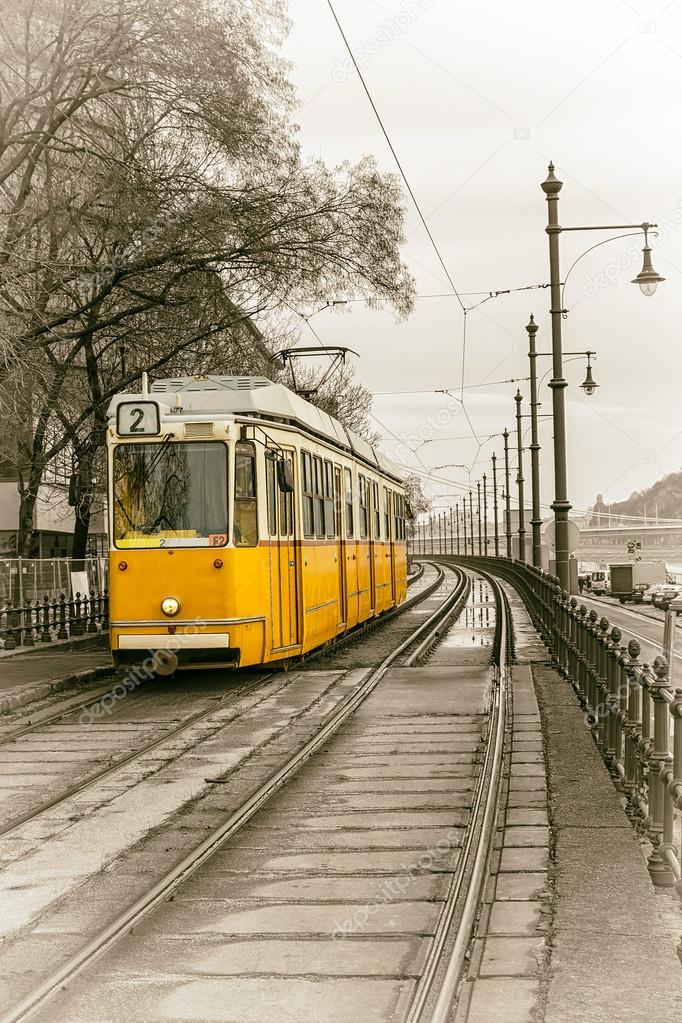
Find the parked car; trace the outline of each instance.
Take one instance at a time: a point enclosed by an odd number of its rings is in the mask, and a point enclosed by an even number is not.
[[[632,597],[632,601],[636,604],[644,603],[645,595],[650,588],[647,583],[638,583],[633,586]]]
[[[677,598],[682,597],[682,587],[677,585],[669,584],[660,587],[653,601],[653,605],[665,611],[668,610],[671,602]]]
[[[656,583],[646,588],[642,596],[642,602],[645,604],[654,604],[654,601],[659,591],[667,586],[667,584]]]

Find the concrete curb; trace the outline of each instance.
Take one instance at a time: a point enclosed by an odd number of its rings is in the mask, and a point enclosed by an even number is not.
[[[0,649],[0,659],[12,658],[44,652],[54,649],[65,650],[87,649],[107,640],[108,631],[88,634],[83,636],[73,637],[63,640],[53,640],[49,643],[43,644],[39,643],[32,647],[23,646],[12,650]]]
[[[652,1012],[660,1020],[682,1019],[682,974],[671,934],[666,930],[637,836],[622,807],[622,802],[588,728],[572,687],[552,668],[535,664],[533,674],[542,723],[549,796],[552,901],[551,954],[549,984],[544,1023],[585,1023],[598,1019],[618,1019],[619,1023],[646,1023]]]
[[[0,699],[0,715],[7,714],[70,688],[77,688],[88,684],[110,674],[115,675],[114,665],[102,665],[56,678],[45,680],[32,686],[24,686],[11,690],[6,691]]]

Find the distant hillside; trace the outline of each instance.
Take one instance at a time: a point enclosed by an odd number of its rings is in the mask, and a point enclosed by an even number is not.
[[[667,475],[646,490],[634,492],[627,500],[610,505],[611,514],[617,514],[643,516],[646,514],[647,518],[682,518],[682,470]]]

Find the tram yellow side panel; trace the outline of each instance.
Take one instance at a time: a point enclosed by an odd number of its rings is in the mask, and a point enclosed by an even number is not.
[[[391,549],[390,543],[386,542],[376,545],[375,558],[377,586],[377,612],[382,612],[392,607],[394,603],[393,599]]]
[[[346,575],[347,625],[349,629],[354,627],[359,621],[359,598],[358,594],[359,586],[358,580],[359,576],[358,543],[354,540],[348,540],[344,545],[345,571]]]
[[[395,548],[396,599],[397,604],[403,603],[407,596],[407,553],[405,543],[396,543]]]
[[[358,568],[358,621],[361,622],[371,617],[372,605],[370,561],[370,548],[368,542],[363,541],[358,544],[357,560]]]
[[[303,612],[304,616],[304,650],[309,651],[335,637],[338,631],[340,595],[340,586],[337,545],[322,543],[318,545],[306,545],[303,550],[304,592]]]

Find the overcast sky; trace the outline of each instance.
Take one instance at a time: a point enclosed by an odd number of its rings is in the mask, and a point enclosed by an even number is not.
[[[560,221],[565,225],[660,223],[659,237],[652,240],[654,266],[667,280],[650,299],[629,282],[641,268],[640,239],[614,240],[584,257],[569,277],[565,297],[564,348],[599,352],[593,370],[600,389],[588,400],[578,386],[584,377],[584,359],[566,363],[570,498],[576,509],[586,508],[602,492],[608,504],[647,486],[682,463],[680,300],[682,284],[682,1],[573,0],[463,3],[458,0],[334,0],[335,8],[451,276],[460,294],[547,283],[546,204],[540,186],[551,158],[562,181]],[[312,323],[326,343],[347,345],[359,352],[358,376],[375,395],[374,410],[386,451],[419,470],[477,460],[471,480],[490,470],[490,454],[503,452],[501,438],[485,439],[514,425],[516,384],[497,382],[529,375],[525,326],[531,311],[539,324],[538,349],[549,351],[549,290],[535,290],[499,297],[469,313],[464,405],[435,391],[446,387],[460,397],[463,317],[456,297],[421,298],[407,323],[356,304],[351,312],[318,314]],[[325,0],[289,0],[293,26],[286,50],[300,99],[299,121],[303,148],[332,164],[373,152],[383,170],[396,168]],[[423,297],[451,291],[415,211],[409,206],[405,256]],[[551,419],[541,421],[542,499],[547,506],[553,497]],[[561,236],[562,274],[589,245],[609,236],[590,233]],[[435,480],[429,490],[441,505],[469,479],[466,469],[437,470],[455,486]],[[543,414],[552,410],[546,375],[542,390]],[[471,294],[463,303],[473,305],[481,298]],[[518,383],[526,397],[529,383]]]

